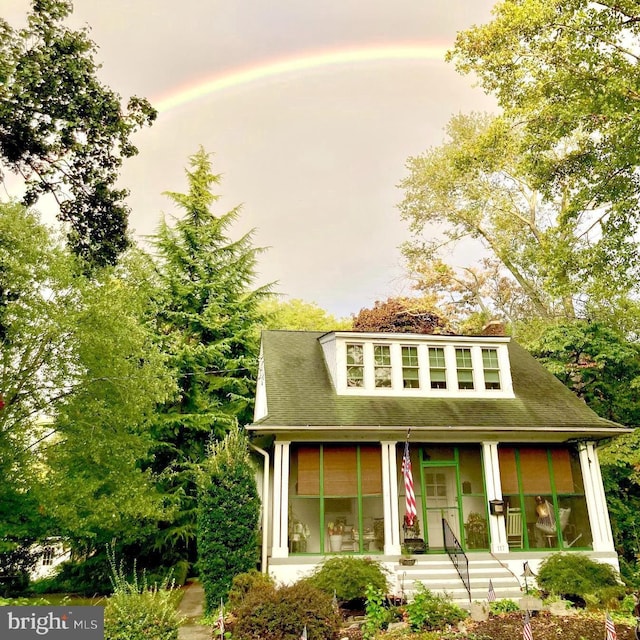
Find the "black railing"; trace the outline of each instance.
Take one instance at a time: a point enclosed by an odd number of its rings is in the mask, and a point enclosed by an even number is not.
[[[471,601],[471,591],[469,573],[469,564],[468,559],[462,548],[460,543],[455,535],[446,519],[442,519],[444,547],[455,567],[468,593],[470,603]]]

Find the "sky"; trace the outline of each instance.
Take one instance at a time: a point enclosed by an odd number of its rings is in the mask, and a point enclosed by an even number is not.
[[[397,208],[403,193],[397,186],[406,175],[405,160],[443,142],[446,122],[455,113],[495,109],[494,101],[442,59],[444,51],[451,46],[458,31],[489,21],[493,0],[193,0],[75,0],[71,26],[88,25],[97,47],[101,79],[125,100],[132,95],[145,96],[160,111],[156,123],[133,137],[140,154],[124,163],[120,184],[130,190],[131,228],[139,240],[156,231],[161,217],[180,215],[163,191],[187,191],[185,172],[189,158],[200,146],[212,154],[213,170],[222,176],[213,213],[221,214],[241,204],[240,216],[232,232],[237,236],[255,228],[254,244],[267,250],[259,257],[257,285],[273,282],[275,292],[316,303],[337,317],[346,317],[391,296],[413,294],[404,273],[399,245],[410,236]],[[29,0],[0,0],[0,15],[15,27],[23,23]],[[468,264],[474,253],[451,256],[452,262]]]

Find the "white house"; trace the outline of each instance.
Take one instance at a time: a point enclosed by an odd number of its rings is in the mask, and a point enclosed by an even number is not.
[[[410,591],[412,582],[418,579],[434,590],[449,592],[460,600],[484,597],[490,577],[499,597],[514,597],[521,589],[524,562],[534,571],[545,556],[559,550],[585,554],[618,567],[596,450],[599,442],[630,430],[599,417],[514,341],[505,336],[460,336],[386,333],[265,331],[263,335],[254,422],[248,428],[264,461],[263,518],[263,566],[280,581],[290,582],[306,574],[332,553],[373,556],[390,570],[395,590]],[[403,527],[407,501],[401,462],[408,438],[418,526]],[[417,561],[411,568],[400,564],[403,548]]]

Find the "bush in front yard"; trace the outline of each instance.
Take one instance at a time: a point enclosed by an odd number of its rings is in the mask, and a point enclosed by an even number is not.
[[[256,582],[256,587],[249,590],[233,612],[237,621],[232,630],[233,638],[237,640],[253,640],[257,638],[264,640],[299,640],[305,626],[309,640],[330,640],[337,637],[340,626],[340,615],[332,606],[332,597],[304,581],[288,586],[277,587],[261,582]]]
[[[149,586],[144,579],[139,583],[135,574],[130,583],[125,577],[122,565],[116,566],[112,562],[112,572],[113,594],[106,602],[104,616],[104,640],[177,640],[181,619],[176,609],[179,594],[167,583]]]
[[[610,564],[596,562],[584,554],[568,553],[555,553],[544,560],[539,567],[537,582],[540,589],[550,594],[558,595],[575,603],[583,605],[587,599],[609,603],[614,600],[622,599],[625,591],[614,568]]]
[[[207,613],[215,612],[221,599],[226,599],[234,577],[257,567],[259,550],[258,545],[258,527],[260,503],[255,480],[255,471],[249,455],[247,436],[236,427],[223,441],[212,446],[210,456],[204,466],[206,477],[202,478],[199,493],[197,525],[198,569],[205,593],[205,608]]]
[[[416,583],[417,591],[411,601],[405,607],[408,622],[413,630],[437,630],[444,629],[449,625],[455,625],[467,617],[467,613],[448,598],[433,593],[420,583]]]
[[[387,580],[385,571],[379,563],[369,558],[358,558],[345,556],[330,558],[317,568],[307,580],[311,585],[332,596],[335,590],[336,597],[340,600],[345,602],[357,599],[365,599],[368,585],[387,594]]]

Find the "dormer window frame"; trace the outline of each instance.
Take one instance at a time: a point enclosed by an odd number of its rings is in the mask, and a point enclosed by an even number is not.
[[[334,365],[327,361],[338,394],[360,396],[435,397],[502,399],[515,397],[512,386],[508,348],[509,337],[428,336],[385,334],[350,334],[346,332],[325,335],[321,341],[327,349],[325,355],[332,353],[334,357]],[[349,362],[347,356],[350,345],[361,348],[362,358],[362,386],[349,386],[347,372],[349,367],[360,366]],[[465,349],[464,353],[470,353],[473,388],[462,388],[458,383],[458,371],[456,349]],[[444,355],[446,388],[432,387],[432,372],[439,369],[431,366],[429,348],[441,349]],[[411,348],[412,359],[417,354],[418,386],[405,386],[403,350]],[[390,369],[390,386],[380,386],[381,374],[376,379],[376,369]],[[498,374],[499,388],[486,388],[495,384],[495,380],[490,383],[485,380],[485,369]],[[487,369],[483,350],[488,350],[492,366]],[[329,349],[328,341],[334,341],[335,348]],[[493,366],[497,358],[497,368]]]

